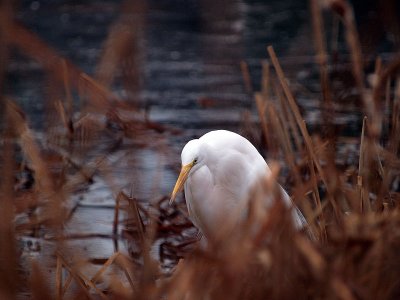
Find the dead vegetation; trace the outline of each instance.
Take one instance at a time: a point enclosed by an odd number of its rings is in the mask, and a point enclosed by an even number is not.
[[[109,89],[113,74],[128,50],[124,46],[132,33],[117,34],[116,25],[111,32],[116,36],[108,39],[99,69],[100,81],[95,80],[55,52],[36,36],[9,18],[2,18],[1,40],[9,47],[0,49],[2,61],[14,47],[40,64],[60,90],[51,105],[58,116],[58,131],[48,131],[48,147],[39,143],[25,115],[12,99],[2,96],[2,114],[0,230],[0,299],[28,298],[41,299],[265,299],[396,299],[400,297],[400,260],[399,161],[400,61],[398,57],[384,64],[378,57],[372,80],[368,83],[352,9],[347,1],[324,1],[325,9],[338,17],[344,32],[351,60],[351,70],[364,116],[362,131],[356,142],[358,149],[358,161],[348,161],[339,156],[339,143],[345,144],[349,141],[335,135],[333,126],[335,100],[329,72],[329,55],[325,44],[321,2],[312,0],[311,6],[317,63],[319,67],[321,87],[321,108],[324,126],[328,129],[322,134],[309,132],[273,46],[266,48],[270,61],[263,66],[262,91],[253,91],[247,64],[241,63],[247,91],[253,93],[260,120],[259,132],[262,136],[269,157],[283,158],[289,170],[288,178],[294,201],[304,212],[316,241],[291,228],[285,210],[276,203],[253,235],[248,235],[245,222],[241,231],[221,241],[210,244],[206,249],[197,247],[185,232],[193,227],[186,217],[184,205],[168,207],[168,196],[149,206],[123,191],[116,189],[113,234],[105,238],[126,240],[130,246],[129,255],[116,247],[113,255],[96,263],[96,272],[86,273],[86,267],[93,262],[90,257],[78,256],[66,244],[69,239],[78,238],[65,233],[64,226],[74,213],[75,206],[67,204],[76,190],[92,183],[94,174],[100,174],[113,187],[114,175],[107,171],[107,155],[120,146],[123,139],[134,139],[136,147],[149,147],[167,131],[177,133],[175,129],[151,123],[137,107],[120,99]],[[18,242],[27,235],[54,242],[50,262],[46,263],[36,257],[24,258]],[[102,135],[112,136],[110,146],[91,161],[83,163],[78,158],[92,146],[97,137]],[[150,248],[159,238],[164,238],[159,248],[161,261],[155,260]],[[78,114],[73,114],[72,91],[77,92],[82,105]],[[105,117],[106,121],[101,123],[87,112],[95,112]],[[131,112],[129,120],[123,117],[122,110]],[[1,13],[8,16],[12,13],[9,7]],[[170,269],[163,269],[163,262],[168,262]],[[136,80],[128,75],[127,83]],[[89,236],[82,232],[81,239]],[[170,270],[183,257],[175,269]],[[54,272],[46,275],[49,268]]]

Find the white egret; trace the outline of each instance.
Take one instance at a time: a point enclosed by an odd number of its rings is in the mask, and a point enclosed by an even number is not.
[[[198,139],[190,140],[182,150],[181,156],[182,168],[172,193],[171,202],[176,198],[178,192],[184,188],[186,202],[191,220],[207,239],[223,227],[227,228],[237,224],[238,210],[246,210],[250,197],[250,193],[259,180],[270,176],[271,172],[265,160],[248,140],[238,134],[224,130],[215,130],[207,133]],[[305,219],[299,210],[295,207],[287,193],[279,186],[281,190],[281,198],[291,211],[294,224],[297,228],[302,228],[306,223]],[[269,195],[265,195],[266,202],[272,202],[272,192],[269,190]]]

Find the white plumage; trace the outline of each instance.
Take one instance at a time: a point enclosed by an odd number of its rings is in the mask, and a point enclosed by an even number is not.
[[[210,237],[223,229],[229,229],[234,227],[247,210],[250,195],[255,185],[270,176],[271,172],[265,160],[248,140],[238,134],[224,130],[210,131],[198,139],[191,140],[184,147],[181,154],[182,168],[171,197],[172,202],[175,198],[178,192],[184,187],[186,201],[190,217],[194,223],[206,237]],[[302,214],[293,204],[290,198],[281,187],[281,198],[292,211],[293,222],[298,229],[307,224]],[[265,195],[265,208],[271,205],[272,191],[268,191]]]

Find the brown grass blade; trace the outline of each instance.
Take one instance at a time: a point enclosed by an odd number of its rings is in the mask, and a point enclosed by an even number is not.
[[[248,65],[245,61],[242,60],[240,63],[240,66],[244,83],[245,85],[246,92],[251,95],[254,93],[254,89],[252,84],[251,79],[250,73]]]
[[[46,219],[49,220],[54,229],[60,229],[61,223],[65,216],[61,205],[64,201],[64,197],[63,193],[57,190],[52,177],[49,172],[49,168],[46,162],[43,158],[39,147],[32,132],[29,127],[26,121],[25,116],[21,109],[12,101],[7,101],[7,110],[15,132],[19,138],[24,156],[29,159],[35,178],[36,186],[39,192],[43,194],[47,210],[44,213]]]
[[[70,274],[75,280],[75,281],[81,288],[81,289],[86,295],[89,299],[93,299],[93,297],[91,294],[90,289],[94,290],[100,297],[102,299],[107,299],[106,293],[105,295],[104,292],[97,288],[97,286],[88,278],[80,272],[69,265],[63,257],[59,254],[58,256],[60,259],[64,267]]]
[[[118,264],[123,271],[128,281],[133,292],[135,293],[137,292],[137,288],[134,283],[134,281],[130,273],[130,270],[133,270],[133,265],[129,258],[122,254],[120,254],[116,259],[116,264]]]
[[[55,286],[56,284],[56,297],[55,297],[57,300],[61,300],[63,296],[63,285],[62,270],[63,268],[61,260],[57,254],[56,263],[56,281]]]
[[[108,268],[117,258],[120,254],[119,252],[115,252],[114,254],[110,256],[107,260],[102,266],[95,274],[91,279],[91,281],[94,285],[100,279],[102,275]]]
[[[295,244],[304,257],[306,258],[313,271],[315,278],[321,278],[324,276],[327,269],[327,263],[326,263],[324,258],[311,243],[311,242],[306,239],[303,237],[299,235],[295,237]]]
[[[275,95],[277,96],[280,105],[284,120],[288,121],[290,133],[293,138],[295,143],[296,149],[299,152],[303,151],[303,145],[299,130],[294,119],[293,113],[291,113],[284,95],[283,94],[282,90],[276,81],[277,80],[273,80],[273,84]]]
[[[45,276],[44,278],[43,272],[40,268],[38,263],[36,260],[32,260],[31,264],[32,272],[30,278],[30,289],[32,294],[31,299],[38,300],[44,300],[48,299],[49,300],[54,298],[50,295],[48,287],[45,281]]]
[[[0,271],[0,293],[2,292],[4,296],[11,299],[15,297],[17,288],[18,276],[17,270],[18,260],[17,255],[16,234],[14,224],[14,219],[15,215],[14,208],[14,202],[13,200],[15,196],[14,187],[14,170],[15,166],[14,155],[15,155],[14,146],[12,140],[13,137],[9,111],[6,111],[4,115],[4,128],[1,128],[0,134],[1,146],[0,151],[1,155],[0,162],[2,169],[2,174],[0,182],[0,260],[1,264]]]
[[[315,165],[321,178],[328,190],[328,198],[335,212],[335,215],[338,221],[340,220],[340,215],[339,208],[335,201],[333,197],[333,189],[329,183],[325,174],[313,150],[314,148],[306,127],[302,119],[299,109],[291,92],[288,85],[282,69],[277,58],[272,46],[268,46],[268,52],[271,58],[272,63],[276,71],[277,75],[290,106],[291,110],[294,115],[297,124],[303,136],[307,149],[307,150]]]
[[[259,119],[261,124],[261,128],[266,146],[266,148],[271,150],[273,143],[271,143],[269,133],[268,126],[265,115],[267,104],[266,105],[267,101],[263,101],[263,96],[259,93],[255,93],[254,96],[258,113]]]
[[[324,24],[321,9],[321,5],[319,0],[310,0],[310,5],[312,17],[312,24],[314,40],[314,45],[316,53],[316,61],[319,66],[320,79],[320,83],[322,90],[322,95],[323,99],[321,107],[323,118],[324,125],[328,131],[327,137],[333,138],[333,130],[332,126],[334,117],[334,110],[333,110],[328,69],[328,56],[326,48],[326,41],[324,33]]]

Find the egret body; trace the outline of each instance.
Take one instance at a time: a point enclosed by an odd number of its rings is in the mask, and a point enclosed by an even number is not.
[[[182,167],[171,197],[171,203],[180,190],[184,188],[186,202],[191,220],[198,229],[208,238],[222,228],[233,228],[238,222],[239,216],[247,209],[251,191],[260,180],[268,178],[271,172],[265,160],[248,140],[238,134],[224,130],[215,130],[207,133],[198,139],[191,140],[184,147],[181,154]],[[301,228],[307,223],[300,211],[295,207],[287,193],[279,186],[281,190],[281,198],[287,207],[292,210],[292,218],[295,226]],[[272,202],[272,191],[265,195],[265,202]]]

